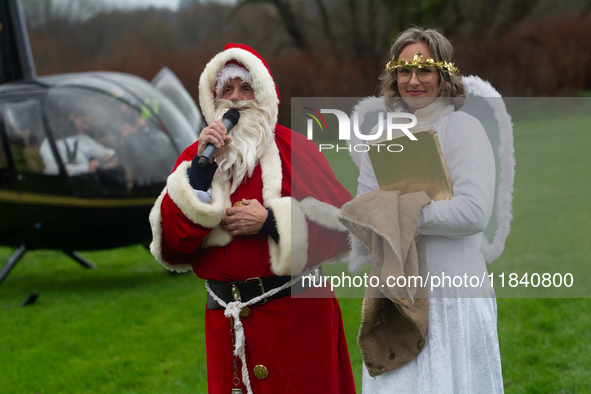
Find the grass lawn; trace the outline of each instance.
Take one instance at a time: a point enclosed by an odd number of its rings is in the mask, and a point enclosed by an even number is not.
[[[203,328],[205,293],[203,282],[191,274],[174,276],[167,274],[142,246],[82,253],[100,268],[96,271],[83,269],[66,256],[54,251],[28,252],[0,288],[0,393],[206,393],[205,350]],[[591,167],[591,157],[587,151],[591,145],[591,115],[570,117],[567,133],[561,119],[546,119],[515,123],[515,140],[517,167],[514,200],[514,220],[504,253],[489,269],[495,272],[573,272],[575,283],[570,293],[540,293],[541,289],[516,289],[514,293],[497,290],[499,315],[498,325],[506,393],[591,393],[591,301],[587,298],[511,298],[515,296],[535,297],[550,296],[589,297],[591,240],[591,192],[587,172]],[[360,299],[341,297],[340,301],[354,373],[359,393],[361,380],[361,357],[355,341],[360,319]],[[341,155],[329,158],[343,182],[350,190],[355,190],[355,167]],[[20,308],[19,304],[30,292],[39,292],[35,305]],[[0,261],[4,261],[12,250],[0,247]]]

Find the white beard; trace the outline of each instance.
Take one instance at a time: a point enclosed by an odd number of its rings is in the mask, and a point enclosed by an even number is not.
[[[274,137],[271,126],[274,122],[269,111],[262,107],[254,100],[232,102],[227,100],[217,99],[215,103],[215,119],[221,119],[224,113],[231,108],[244,108],[240,113],[239,123],[231,131],[232,141],[223,152],[217,157],[218,171],[222,173],[225,181],[233,180],[230,193],[234,193],[246,176],[251,177],[256,166],[262,154]]]

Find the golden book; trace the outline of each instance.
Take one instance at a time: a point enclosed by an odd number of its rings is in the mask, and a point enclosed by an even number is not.
[[[447,199],[452,197],[452,186],[436,132],[433,128],[425,130],[421,130],[413,133],[417,140],[411,140],[404,134],[389,140],[384,140],[371,143],[368,153],[379,185],[382,190],[400,190],[402,194],[423,191],[434,201]],[[397,144],[394,148],[391,144]]]

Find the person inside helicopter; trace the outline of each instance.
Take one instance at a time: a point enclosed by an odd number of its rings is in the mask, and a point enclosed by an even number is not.
[[[107,169],[116,167],[118,164],[118,159],[115,154],[115,150],[106,147],[96,141],[86,133],[91,123],[91,116],[79,105],[70,106],[65,125],[65,137],[55,141],[58,152],[64,163],[65,169],[69,176],[75,176],[89,173],[93,173],[100,169]],[[43,160],[45,168],[44,173],[48,175],[57,175],[59,172],[59,168],[54,156],[48,139],[46,138],[41,145],[39,152]]]
[[[130,106],[122,104],[120,109],[122,117],[121,136],[116,148],[116,154],[122,167],[125,171],[128,182],[140,187],[158,183],[165,182],[176,161],[176,152],[167,135],[154,125],[152,117],[141,112]]]

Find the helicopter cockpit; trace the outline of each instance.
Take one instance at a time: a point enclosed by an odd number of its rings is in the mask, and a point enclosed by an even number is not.
[[[197,134],[185,116],[172,101],[143,79],[130,75],[106,72],[101,73],[73,74],[39,78],[44,88],[29,92],[25,95],[8,95],[0,100],[8,155],[0,149],[0,169],[12,167],[18,173],[67,179],[75,195],[82,196],[152,195],[163,187],[181,151],[197,140]]]
[[[94,267],[76,251],[106,249],[137,244],[147,245],[152,237],[148,216],[181,152],[197,139],[197,131],[203,127],[201,116],[195,103],[174,73],[164,66],[150,82],[133,75],[114,72],[92,72],[37,76],[28,37],[24,16],[18,0],[1,0],[0,12],[0,245],[17,248],[0,269],[0,284],[28,249],[59,249],[87,268]]]

